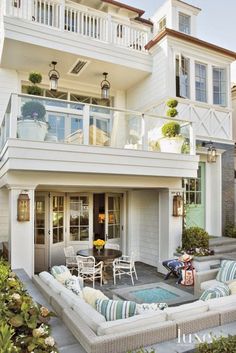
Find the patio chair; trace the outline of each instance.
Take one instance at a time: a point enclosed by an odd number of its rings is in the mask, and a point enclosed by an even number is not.
[[[73,247],[71,246],[67,246],[69,247],[64,248],[64,252],[66,261],[66,266],[70,271],[73,275],[73,271],[76,270],[78,273],[78,267],[76,259],[76,254]]]
[[[128,275],[131,277],[132,285],[134,285],[133,275],[134,273],[137,281],[138,279],[137,273],[136,271],[134,257],[134,253],[130,253],[132,254],[129,256],[123,255],[119,258],[115,259],[113,262],[113,271],[114,285],[116,285],[116,276],[120,276],[118,277],[121,278],[121,275]]]
[[[77,263],[78,267],[78,274],[85,280],[89,280],[93,282],[93,289],[95,284],[95,279],[99,279],[100,277],[100,286],[102,286],[103,274],[103,261],[98,262],[100,263],[95,264],[95,259],[92,255],[87,257],[78,255],[76,258]]]

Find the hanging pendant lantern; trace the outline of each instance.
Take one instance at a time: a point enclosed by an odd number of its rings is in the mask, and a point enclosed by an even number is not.
[[[101,83],[101,98],[104,99],[108,100],[110,97],[110,85],[111,87],[109,80],[108,82],[107,77],[108,73],[104,72],[103,75],[104,75],[104,79]]]
[[[53,61],[52,61],[50,66],[54,67],[49,71],[49,73],[48,74],[50,82],[50,90],[56,92],[58,88],[58,81],[60,77],[60,76],[59,72],[55,69],[55,67],[57,64],[57,62]]]
[[[179,194],[181,193],[176,193],[178,194],[174,195],[173,200],[173,215],[174,217],[178,217],[183,216],[183,209],[184,211],[183,202],[183,197]]]

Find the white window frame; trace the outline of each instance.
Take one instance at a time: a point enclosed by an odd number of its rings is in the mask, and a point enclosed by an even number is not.
[[[179,31],[188,35],[191,35],[191,15],[181,12],[179,12],[178,15],[178,21]],[[181,18],[183,22],[181,24]]]
[[[191,80],[190,63],[190,58],[185,56],[181,54],[178,54],[174,57],[179,60],[179,70],[178,74],[179,78],[179,94],[180,98],[190,99],[191,97],[191,89],[190,84]],[[183,61],[187,63],[188,66],[187,71],[188,69],[187,76],[185,73],[186,69],[186,65],[183,65]],[[175,72],[176,78],[177,76],[177,66]],[[187,77],[187,82],[186,79],[186,75]],[[176,90],[177,92],[177,88],[176,86]]]
[[[208,65],[202,62],[196,61],[195,62],[195,100],[200,102],[207,103],[208,101]],[[197,79],[196,70],[196,65],[204,66],[205,68],[205,75],[206,73],[205,80],[205,88],[204,90],[200,89],[201,93],[203,91],[205,91],[205,100],[203,100],[197,99],[197,92],[198,90],[196,86],[196,77]],[[200,80],[204,78],[200,76],[199,76],[198,76]]]
[[[221,106],[226,107],[228,103],[228,91],[227,86],[228,88],[228,82],[227,69],[224,67],[216,66],[212,66],[212,85],[213,103],[214,105],[218,105]],[[218,81],[220,82],[219,89],[219,102],[216,102],[214,99],[215,92],[214,91],[214,70],[220,70],[221,72],[224,71],[225,76],[225,80]],[[225,91],[222,90],[222,84],[225,84]],[[224,94],[225,98],[225,101],[222,99]]]

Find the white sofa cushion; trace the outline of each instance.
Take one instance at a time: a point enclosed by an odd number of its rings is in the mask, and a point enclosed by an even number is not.
[[[78,296],[74,293],[66,288],[65,288],[61,291],[60,295],[61,297],[65,302],[67,306],[71,307],[76,303],[77,303],[78,298],[79,299],[80,299],[84,300]]]
[[[177,320],[182,319],[186,317],[189,317],[206,312],[207,312],[209,307],[208,303],[201,301],[195,301],[197,302],[186,304],[185,304],[175,307],[168,308],[163,311],[167,314],[167,320]]]
[[[51,288],[54,293],[60,294],[64,287],[63,286],[63,285],[54,278],[49,282],[48,281],[48,286]]]
[[[227,297],[216,298],[209,300],[207,303],[209,307],[209,311],[210,310],[216,311],[221,309],[222,307],[230,305],[232,309],[233,308],[236,308],[236,293],[235,295],[225,296]]]
[[[201,283],[201,290],[204,291],[212,287],[216,287],[222,283],[220,282],[215,279],[212,280],[206,281]]]
[[[97,299],[109,299],[108,297],[104,295],[102,291],[94,289],[95,288],[88,287],[84,287],[82,291],[83,297],[84,300],[90,305],[94,308],[96,307],[95,303]]]
[[[77,315],[82,318],[82,320],[86,322],[87,325],[96,333],[98,328],[100,324],[106,321],[104,316],[99,313],[82,299],[78,298],[76,301],[76,304],[73,305],[72,308]]]
[[[49,272],[45,271],[44,271],[40,273],[39,272],[39,277],[46,283],[48,284],[50,281],[54,280],[54,278]]]
[[[160,311],[155,313],[149,314],[136,315],[125,319],[122,319],[114,321],[105,322],[100,324],[97,330],[97,334],[100,336],[109,334],[122,333],[127,332],[138,329],[143,328],[150,325],[161,323],[166,321],[166,315],[165,313]]]

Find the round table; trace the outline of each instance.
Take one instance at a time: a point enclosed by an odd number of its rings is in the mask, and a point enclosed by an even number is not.
[[[79,250],[76,255],[85,256],[93,256],[98,262],[101,261],[106,262],[112,260],[113,260],[122,256],[122,252],[119,250],[113,249],[109,249],[105,248],[100,250],[100,253],[97,252],[99,251],[95,248],[90,249]]]

